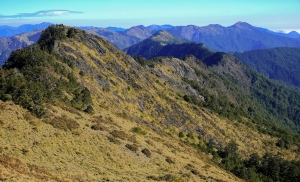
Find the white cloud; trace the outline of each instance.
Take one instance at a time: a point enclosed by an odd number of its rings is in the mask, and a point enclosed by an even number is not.
[[[290,31],[295,31],[299,33],[300,35],[300,29],[273,29],[274,32],[285,33],[287,33],[285,34],[292,32]]]
[[[13,19],[26,18],[39,17],[56,16],[62,16],[70,14],[74,14],[83,13],[83,12],[74,11],[66,10],[43,10],[45,11],[40,11],[32,13],[21,13],[14,15],[0,15],[0,19]]]

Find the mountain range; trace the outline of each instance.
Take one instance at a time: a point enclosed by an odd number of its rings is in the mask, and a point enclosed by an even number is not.
[[[51,25],[52,25],[52,23],[44,22],[39,24],[33,25],[29,24],[25,24],[18,27],[2,26],[0,26],[0,38],[3,37],[11,37],[15,35],[20,34],[27,33],[36,30],[41,30],[46,28]]]
[[[191,56],[201,60],[205,65],[215,67],[222,65],[220,70],[217,69],[220,74],[231,79],[236,78],[234,79],[241,80],[245,83],[245,79],[250,86],[247,90],[247,86],[240,83],[237,87],[241,87],[245,89],[237,92],[240,93],[245,93],[249,90],[254,90],[258,89],[257,91],[261,97],[268,98],[269,96],[262,94],[264,92],[260,88],[255,86],[258,77],[256,73],[251,69],[245,65],[241,64],[239,60],[232,56],[223,52],[214,52],[206,48],[206,46],[202,44],[192,43],[182,43],[182,40],[177,38],[167,32],[161,31],[153,36],[133,46],[128,48],[126,52],[130,55],[138,58],[140,57],[150,59],[156,59],[160,56],[164,57],[169,56],[184,60]],[[299,63],[298,48],[276,48],[272,55],[270,50],[260,50],[243,53],[238,53],[245,63],[255,62],[255,66],[250,65],[255,68],[260,67],[259,71],[266,70],[264,67],[269,67],[268,72],[277,71],[288,76],[284,77],[278,74],[274,73],[271,75],[277,75],[276,79],[282,79],[282,82],[286,82],[287,77],[291,80],[297,81],[297,64]],[[288,74],[288,70],[282,71],[286,68],[295,70]],[[237,93],[233,93],[228,97],[232,98],[236,97]],[[270,60],[274,56],[279,58],[274,61]],[[241,105],[248,105],[242,101],[239,101]],[[276,116],[278,119],[278,111],[273,110],[272,113],[277,112]],[[295,121],[296,113],[295,117],[291,118],[291,121]],[[272,63],[278,69],[273,69]],[[265,109],[271,109],[264,104]],[[252,100],[257,96],[253,95]],[[248,96],[242,96],[244,99]],[[297,128],[297,126],[293,126],[292,128]],[[290,75],[294,75],[294,77],[290,77]],[[269,82],[265,80],[261,82]],[[259,108],[257,104],[255,108]],[[254,62],[253,60],[258,60],[258,61]],[[270,57],[263,56],[265,55]],[[169,42],[169,44],[165,43]]]
[[[299,133],[300,129],[300,92],[283,86],[260,74],[230,54],[211,51],[202,44],[186,42],[164,31],[159,32],[146,41],[158,43],[159,49],[170,46],[170,54],[166,57],[156,57],[148,60],[142,57],[133,58],[118,49],[105,39],[82,30],[62,25],[52,25],[43,31],[36,44],[12,52],[8,60],[0,70],[0,152],[1,180],[18,181],[200,181],[299,181],[300,177]],[[133,30],[127,34],[137,33]],[[193,47],[195,51],[188,52]]]
[[[90,33],[103,37],[121,50],[125,49],[146,39],[153,35],[160,30],[165,30],[173,35],[190,42],[203,43],[210,49],[215,51],[232,52],[237,52],[260,49],[279,47],[300,47],[300,36],[297,32],[293,32],[286,34],[275,32],[262,28],[255,27],[247,23],[239,22],[234,25],[228,27],[224,27],[220,25],[211,25],[200,27],[194,25],[184,26],[160,25],[151,25],[146,27],[142,25],[132,27],[128,29],[113,27],[102,28],[92,27],[78,27]],[[43,29],[52,24],[50,23],[42,23],[35,25],[24,25],[17,27],[0,26],[0,31],[4,37],[4,35],[9,37],[17,34],[24,33],[37,29]],[[9,44],[3,44],[2,51],[10,52],[10,50],[15,50],[14,46],[9,48]],[[5,60],[6,56],[2,56],[1,60],[2,64]],[[8,42],[7,37],[1,41],[4,42]]]
[[[267,49],[263,49],[241,52],[242,53],[236,52],[233,55],[245,63],[266,76],[283,84],[289,87],[299,89],[300,77],[298,69],[300,69],[299,65],[300,61],[299,52],[299,48],[287,47],[279,47],[277,48]],[[151,59],[158,56],[173,56],[182,59],[186,56],[190,54],[201,60],[205,62],[207,58],[213,54],[206,49],[207,46],[201,43],[198,44],[194,43],[188,43],[189,37],[185,37],[186,39],[180,39],[172,34],[171,34],[166,31],[172,31],[172,29],[169,29],[162,32],[161,31],[141,42],[130,47],[124,50],[125,52],[132,56],[139,56],[143,57],[147,59]],[[247,24],[241,23],[241,27],[247,26],[251,31],[255,28]],[[234,45],[242,45],[237,43]],[[234,41],[234,38],[230,39]],[[189,27],[184,27],[187,29]],[[252,33],[248,35],[253,35]]]
[[[148,38],[124,50],[127,53],[132,56],[141,56],[145,58],[150,59],[159,56],[168,56],[169,53],[170,52],[164,49],[168,48],[172,44],[180,44],[190,42],[177,37],[165,31],[160,31],[156,32],[155,34]]]
[[[296,31],[292,31],[288,33],[285,33],[281,31],[272,31],[265,28],[263,28],[257,27],[258,30],[268,32],[266,33],[270,33],[272,34],[286,37],[300,39],[300,34]]]
[[[271,48],[278,47],[300,47],[300,43],[299,40],[276,35],[263,31],[261,31],[255,27],[247,23],[240,22],[228,27],[224,27],[220,25],[210,25],[202,27],[194,26],[196,25],[174,27],[166,30],[170,33],[176,36],[187,40],[192,41],[199,43],[204,43],[209,49],[217,51],[230,52],[239,52],[251,50]]]
[[[123,49],[139,42],[149,37],[155,33],[157,31],[154,29],[150,29],[142,25],[138,26],[132,27],[131,28],[124,31],[115,31],[105,28],[93,28],[86,31],[88,32],[97,35],[98,35],[104,38],[120,49]]]
[[[246,64],[250,66],[259,72],[272,79],[280,82],[285,85],[296,88],[299,88],[300,84],[299,66],[300,60],[300,48],[284,47],[277,47],[279,48],[264,49],[249,51],[241,52],[243,53],[235,52],[233,55],[240,60]],[[213,51],[208,50],[204,44],[191,43],[191,42],[181,39],[165,31],[159,31],[154,35],[147,39],[126,49],[125,48],[125,52],[130,55],[135,57],[139,56],[143,57],[147,59],[152,59],[159,56],[173,56],[177,58],[183,59],[186,55],[192,55],[209,65],[212,63],[206,62],[213,55]]]
[[[270,48],[279,47],[300,47],[300,42],[297,38],[299,34],[293,31],[290,35],[295,35],[293,36],[288,36],[288,34],[277,33],[264,29],[255,27],[247,23],[239,22],[234,25],[228,27],[224,27],[220,25],[211,25],[200,27],[194,25],[182,26],[164,26],[156,30],[151,28],[151,26],[147,27],[141,26],[132,27],[129,29],[133,33],[129,34],[126,31],[122,32],[115,32],[113,31],[108,34],[102,31],[98,31],[96,34],[106,39],[111,42],[120,49],[124,49],[137,43],[149,37],[154,34],[158,30],[164,30],[178,37],[192,42],[203,43],[211,50],[227,52],[237,52],[250,50]],[[119,40],[125,40],[126,39],[127,41],[121,44]]]

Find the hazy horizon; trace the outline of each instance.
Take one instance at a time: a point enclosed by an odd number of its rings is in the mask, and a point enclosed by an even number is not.
[[[274,32],[283,33],[287,34],[293,31],[295,31],[299,33],[300,35],[300,29],[267,29]],[[126,27],[112,26],[102,27],[89,25],[87,26],[73,26],[76,27],[89,27],[104,28],[112,27],[117,28],[127,29],[132,28],[130,27]],[[160,24],[162,25],[154,24],[151,24],[147,25],[142,25],[146,27],[149,26],[156,25],[160,26],[169,25],[173,26],[175,25],[167,24]],[[14,27],[16,28],[23,25],[27,25],[26,24],[16,25],[18,26],[2,25],[0,23],[0,26],[5,26]],[[32,24],[29,23],[28,25],[35,25],[43,23],[53,23],[51,22],[42,22],[38,23]],[[176,25],[179,26],[189,26],[187,25]],[[200,26],[198,27],[202,27],[210,25],[208,24],[208,25]],[[138,25],[133,25],[135,26],[131,26],[133,27],[136,26],[140,26]],[[226,26],[220,25],[224,27],[229,27],[227,26]],[[258,27],[261,28],[266,28],[264,27]],[[234,25],[233,23],[232,25],[228,25],[230,26]],[[197,26],[199,25],[194,25]],[[256,25],[251,25],[254,26]]]
[[[125,1],[113,0],[108,1],[86,0],[78,0],[74,1],[62,0],[58,0],[37,2],[33,0],[27,0],[26,2],[19,0],[3,1],[1,4],[0,25],[17,26],[25,24],[38,24],[42,22],[48,22],[73,26],[118,27],[127,28],[138,25],[160,25],[169,24],[175,26],[195,25],[200,26],[206,26],[210,24],[219,24],[226,27],[234,24],[239,21],[246,22],[254,26],[266,28],[270,30],[295,30],[300,31],[300,22],[297,17],[300,17],[300,0],[290,0],[288,2],[280,0],[276,1],[267,0],[261,1],[255,0],[249,1],[227,0],[229,1],[214,0],[210,1],[198,0],[191,0],[187,1],[177,0],[162,0],[145,1],[129,0]]]

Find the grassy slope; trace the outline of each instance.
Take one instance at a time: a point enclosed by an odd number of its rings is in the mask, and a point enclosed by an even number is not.
[[[84,35],[80,33],[76,38],[59,41],[53,51],[62,55],[69,55],[69,60],[74,60],[76,67],[73,71],[79,82],[91,91],[95,113],[91,115],[77,110],[62,103],[54,105],[48,104],[47,109],[49,114],[48,118],[38,119],[31,115],[25,110],[9,102],[0,102],[0,119],[1,123],[0,134],[1,157],[0,164],[2,169],[1,178],[13,181],[42,180],[101,180],[108,179],[113,181],[118,180],[128,181],[137,180],[146,181],[166,178],[173,179],[177,178],[183,181],[240,181],[236,177],[218,167],[209,160],[210,156],[197,151],[187,143],[200,143],[204,141],[198,140],[196,129],[201,129],[205,133],[202,137],[206,140],[213,138],[224,146],[232,139],[238,143],[241,155],[247,156],[254,152],[262,154],[268,151],[274,154],[280,152],[288,159],[299,159],[299,154],[291,150],[279,149],[274,144],[278,139],[262,134],[250,129],[245,125],[220,117],[208,110],[197,107],[184,101],[176,92],[181,90],[179,85],[164,84],[166,77],[176,78],[179,83],[184,84],[176,70],[168,64],[157,66],[155,70],[142,67],[131,58],[113,47],[102,39],[96,40],[105,51],[106,55],[101,55],[96,51],[88,47],[86,43],[79,41]],[[76,121],[80,126],[71,130],[63,130],[47,124],[54,120]],[[191,131],[195,135],[194,139],[185,137],[181,139],[177,136],[180,131],[187,133]],[[137,125],[148,133],[142,136],[130,130]],[[139,147],[136,152],[130,151],[125,144],[135,144]],[[140,151],[145,148],[149,149],[152,155],[149,159]],[[187,64],[176,59],[169,60],[183,65],[192,70]],[[90,128],[96,123],[101,130],[94,130]],[[80,70],[84,70],[86,76],[80,76]],[[123,131],[116,135],[114,130]],[[185,92],[193,91],[188,89],[180,91]],[[72,51],[68,51],[67,47],[72,48]],[[170,120],[169,112],[173,114]]]
[[[101,116],[97,114],[92,116],[81,113],[76,114],[65,111],[58,107],[52,107],[50,112],[52,116],[62,116],[69,119],[73,119],[80,123],[80,127],[73,131],[65,131],[55,128],[44,122],[31,116],[28,112],[12,103],[5,103],[1,102],[1,148],[1,160],[0,164],[2,167],[1,180],[28,180],[32,181],[47,180],[99,180],[108,179],[113,181],[118,180],[130,181],[135,180],[147,181],[147,176],[154,176],[156,177],[170,175],[182,179],[197,181],[208,179],[214,180],[221,179],[228,181],[234,181],[239,180],[232,175],[223,171],[210,162],[208,156],[197,153],[193,148],[185,146],[182,142],[165,134],[161,136],[154,132],[148,129],[146,135],[140,135],[132,132],[131,128],[138,125],[136,123],[117,117],[107,109],[101,109]],[[120,143],[116,144],[110,142],[108,138],[113,130],[124,131],[128,138],[122,139],[118,138]],[[90,128],[95,120],[101,122],[101,126],[106,129],[102,131],[95,131]],[[126,148],[125,145],[135,143],[138,147],[138,151],[134,152]],[[185,167],[189,164],[192,164],[194,170],[200,171],[201,176],[192,174],[190,170]],[[141,151],[144,147],[151,151],[151,158],[146,157]],[[175,164],[166,162],[166,158],[170,158]]]

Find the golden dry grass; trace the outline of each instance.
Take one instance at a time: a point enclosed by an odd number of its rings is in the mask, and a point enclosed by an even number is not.
[[[132,122],[115,116],[107,110],[101,110],[103,117],[108,119],[103,119],[102,125],[105,126],[106,130],[93,130],[90,126],[98,117],[87,115],[83,113],[81,117],[57,107],[53,106],[56,111],[55,115],[61,115],[76,120],[81,126],[74,131],[66,131],[62,129],[56,128],[46,122],[28,115],[27,111],[11,103],[4,103],[0,101],[0,105],[5,105],[5,109],[0,111],[0,120],[4,121],[1,127],[0,132],[1,160],[0,158],[1,174],[1,179],[12,181],[24,181],[28,180],[33,181],[47,180],[51,181],[60,180],[65,181],[84,180],[101,180],[108,179],[113,181],[117,180],[130,181],[134,180],[147,181],[152,177],[159,177],[169,175],[185,181],[196,181],[208,179],[212,181],[219,179],[226,179],[226,181],[236,181],[237,179],[232,175],[220,169],[209,161],[206,155],[197,153],[195,149],[184,145],[178,140],[167,135],[159,136],[155,132],[148,130],[146,135],[140,135],[130,130],[137,125]],[[107,137],[112,136],[113,132],[121,143],[117,144],[111,143]],[[199,171],[198,175],[191,173],[191,170],[185,167],[190,164],[193,164],[193,170]],[[151,157],[145,155],[142,151],[146,147],[151,153]],[[133,151],[127,148],[126,145],[136,146],[139,150]]]
[[[160,69],[164,75],[158,76],[147,68],[141,67],[136,62],[120,51],[112,53],[104,41],[98,43],[105,48],[106,56],[101,56],[95,51],[90,49],[83,43],[72,40],[68,42],[59,42],[64,46],[70,47],[74,50],[80,50],[83,54],[84,59],[78,61],[85,61],[93,71],[81,77],[78,69],[73,70],[80,83],[91,91],[93,98],[93,106],[95,113],[91,115],[77,110],[62,103],[54,105],[47,105],[49,118],[37,119],[27,111],[10,102],[0,102],[0,180],[16,181],[155,181],[166,178],[171,180],[176,178],[182,181],[242,181],[230,173],[221,169],[210,160],[211,156],[205,154],[186,144],[178,137],[178,133],[186,128],[192,131],[196,128],[200,128],[207,134],[203,137],[205,141],[209,135],[225,146],[231,140],[235,140],[239,146],[241,155],[246,157],[255,152],[263,155],[266,151],[276,154],[280,152],[288,159],[299,159],[299,154],[290,150],[280,149],[274,145],[266,145],[266,141],[275,141],[279,140],[257,132],[242,124],[222,118],[208,110],[189,104],[177,95],[178,87],[164,83],[167,76],[174,77],[175,71],[171,66],[157,66],[157,73]],[[109,86],[105,88],[97,83],[97,77],[100,75],[107,80]],[[135,127],[142,127],[148,134],[142,135],[131,131]],[[194,138],[182,139],[197,144],[203,142],[193,133]],[[120,70],[128,74],[129,81],[116,76]],[[174,113],[174,124],[164,123],[167,119],[169,113]],[[91,58],[92,57],[102,63],[106,68],[98,67]],[[147,152],[143,149],[150,150],[151,156]],[[181,122],[178,128],[174,125]],[[74,59],[77,55],[70,54]],[[178,74],[175,78],[180,81]],[[135,74],[139,68],[139,74]],[[174,59],[169,61],[179,61]],[[114,65],[119,70],[115,70]],[[156,108],[160,108],[159,113]],[[186,135],[189,131],[184,131]]]

